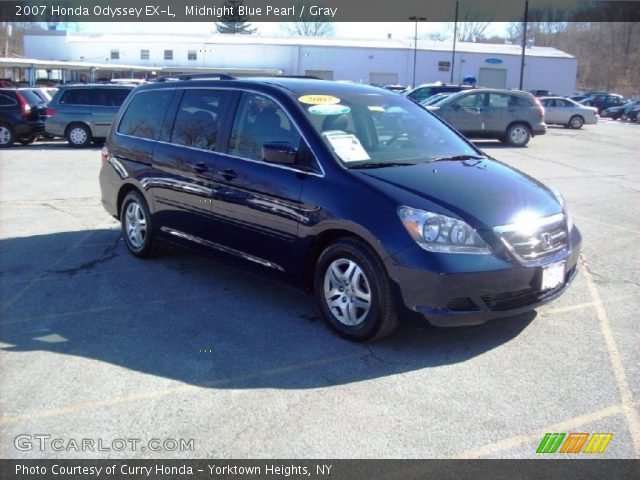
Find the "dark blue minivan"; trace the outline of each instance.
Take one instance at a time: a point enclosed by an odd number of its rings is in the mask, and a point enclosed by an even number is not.
[[[437,117],[405,97],[370,86],[297,78],[220,79],[180,77],[137,87],[123,104],[103,148],[100,178],[103,206],[122,223],[124,242],[133,255],[145,258],[154,255],[160,242],[169,242],[212,254],[288,281],[314,294],[325,320],[342,335],[358,341],[379,338],[391,333],[402,320],[419,318],[438,326],[471,325],[533,309],[561,294],[575,275],[582,238],[566,211],[561,195],[532,178],[486,155]]]

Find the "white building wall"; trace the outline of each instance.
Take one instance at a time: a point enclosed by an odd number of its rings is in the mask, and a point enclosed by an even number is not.
[[[159,36],[139,38],[123,36],[123,41],[111,36],[108,42],[99,36],[26,35],[25,40],[25,56],[45,60],[63,60],[105,63],[111,62],[152,67],[209,67],[281,69],[286,75],[304,75],[307,70],[333,71],[333,79],[369,83],[370,73],[397,73],[399,84],[408,85],[412,83],[414,52],[412,48],[383,48],[328,45],[280,44],[257,43],[215,43],[215,36],[201,39],[176,37],[169,39]],[[523,89],[547,89],[561,95],[574,94],[578,60],[571,57],[546,57],[530,55],[526,57]],[[481,68],[507,69],[507,88],[519,88],[520,56],[513,54],[457,51],[455,59],[453,81],[459,83],[470,74],[478,79]],[[438,62],[451,62],[451,50],[418,50],[416,62],[416,84],[451,81],[451,71],[439,71]],[[119,49],[120,60],[110,60],[111,49]],[[164,49],[173,50],[173,60],[164,60]],[[149,60],[140,60],[141,49],[149,50]],[[189,50],[197,51],[197,60],[188,60]],[[489,58],[502,60],[499,64],[487,63]]]

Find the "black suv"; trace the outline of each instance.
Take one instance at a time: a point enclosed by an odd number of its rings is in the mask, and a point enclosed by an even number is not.
[[[473,85],[463,84],[448,84],[440,82],[438,82],[431,84],[424,84],[417,87],[404,93],[408,97],[414,101],[419,103],[438,93],[454,93],[475,88]]]
[[[0,148],[5,148],[11,146],[16,141],[25,145],[33,142],[39,134],[43,133],[44,119],[46,105],[33,92],[27,91],[21,91],[11,88],[0,88]]]
[[[284,78],[228,79],[188,79],[144,85],[135,89],[122,106],[103,147],[100,180],[103,206],[121,222],[125,246],[135,257],[152,257],[160,241],[177,244],[264,272],[314,293],[323,316],[340,334],[358,341],[389,335],[401,320],[416,318],[441,326],[470,325],[532,309],[560,295],[576,273],[581,237],[566,212],[561,195],[526,175],[490,158],[436,116],[403,96],[376,87],[319,80]]]

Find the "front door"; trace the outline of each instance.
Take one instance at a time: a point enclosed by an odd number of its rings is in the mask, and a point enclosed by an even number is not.
[[[274,273],[291,271],[298,268],[296,244],[299,223],[305,222],[306,214],[300,200],[305,179],[316,173],[296,165],[267,164],[263,159],[262,145],[272,142],[285,142],[298,149],[300,157],[307,151],[306,145],[296,127],[282,107],[269,97],[260,94],[244,92],[237,107],[229,142],[227,155],[221,155],[216,168],[216,181],[212,210],[219,226],[218,233],[218,242],[230,249],[229,253],[253,264],[268,268]]]
[[[486,95],[483,93],[471,93],[464,96],[455,103],[447,105],[446,110],[443,114],[443,118],[453,125],[456,129],[463,133],[468,135],[480,133],[484,131],[484,119],[485,99]]]

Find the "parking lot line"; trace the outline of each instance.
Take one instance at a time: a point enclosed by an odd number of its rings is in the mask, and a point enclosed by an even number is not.
[[[37,276],[33,279],[0,307],[1,311],[5,311],[21,298],[22,296],[49,274],[49,270],[52,270],[77,249],[83,242],[94,234],[94,230],[90,230],[84,235],[63,254],[61,255],[46,268],[44,268],[42,273]]]
[[[503,451],[513,449],[530,442],[539,442],[543,435],[548,432],[570,431],[587,424],[622,413],[624,408],[620,405],[613,405],[603,409],[578,416],[552,425],[541,428],[535,432],[516,436],[462,452],[452,457],[458,459],[469,459],[480,458],[496,454]],[[536,451],[532,449],[532,454]]]
[[[172,388],[150,391],[93,402],[85,402],[51,409],[47,409],[13,416],[0,416],[0,426],[38,418],[44,418],[83,411],[121,404],[130,403],[155,398],[159,398],[188,391],[200,391],[235,382],[241,382],[258,378],[288,373],[360,357],[365,357],[371,353],[364,348],[356,353],[351,353],[313,360],[241,374],[208,382],[202,385],[194,385],[184,384]]]
[[[632,393],[624,368],[623,362],[612,332],[611,325],[599,293],[594,281],[588,265],[583,255],[581,255],[581,262],[584,266],[583,270],[591,297],[595,304],[594,306],[605,342],[616,382],[621,397],[622,407],[631,435],[636,457],[640,459],[640,416],[634,406]]]

